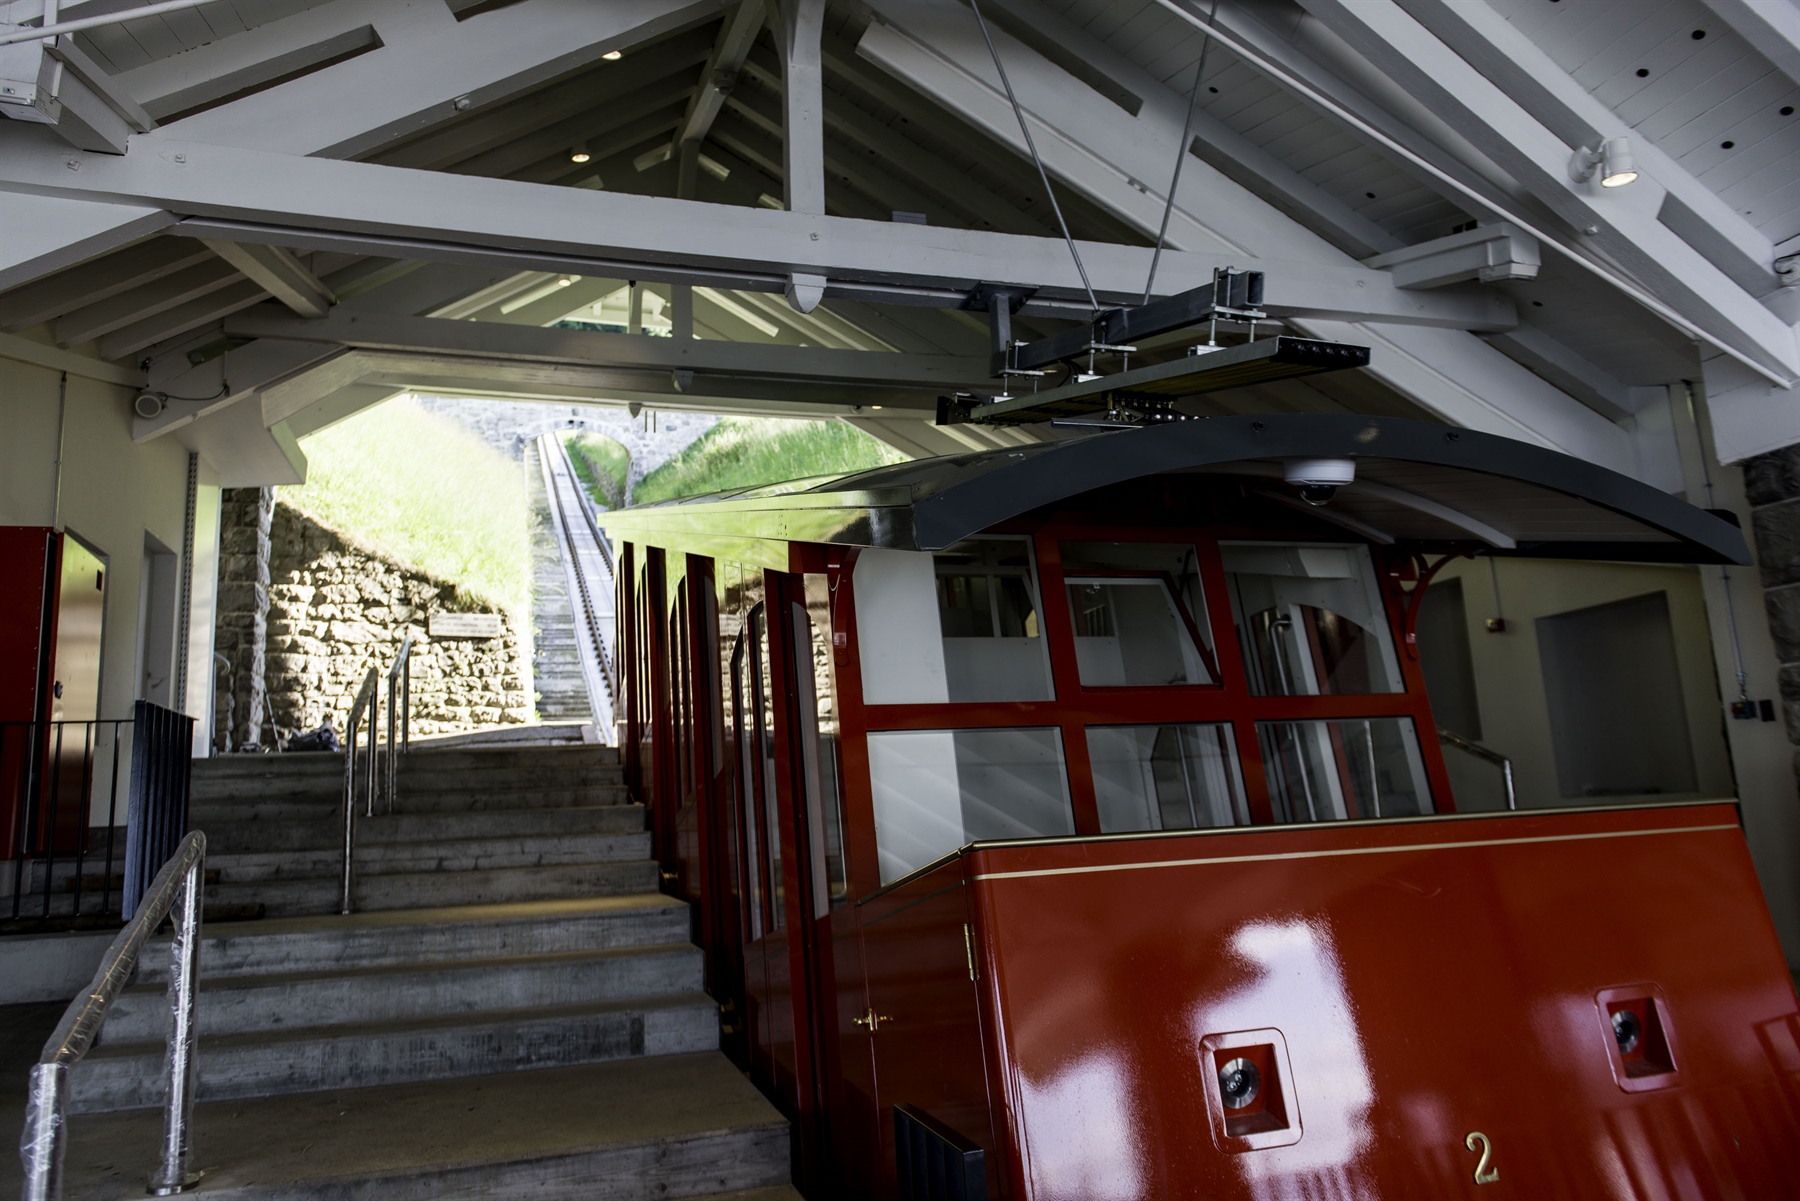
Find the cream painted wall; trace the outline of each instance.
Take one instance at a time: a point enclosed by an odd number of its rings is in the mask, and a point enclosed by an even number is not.
[[[173,549],[184,545],[187,450],[170,437],[139,446],[132,441],[129,389],[72,375],[68,378],[62,425],[62,467],[59,511],[56,473],[60,372],[0,357],[0,525],[54,525],[73,533],[102,554],[109,568],[101,669],[101,718],[129,717],[138,686],[139,604],[146,532]],[[105,818],[104,798],[96,797],[96,820]]]
[[[1521,809],[1582,803],[1560,795],[1535,619],[1659,592],[1667,594],[1699,791],[1658,794],[1648,800],[1681,797],[1728,797],[1734,795],[1732,767],[1724,733],[1705,600],[1695,568],[1497,558],[1490,569],[1488,560],[1458,561],[1445,568],[1439,579],[1461,579],[1468,637],[1482,725],[1482,743],[1512,758]],[[1445,748],[1458,782],[1486,777],[1490,792],[1497,772],[1459,761],[1468,757]],[[1489,633],[1485,621],[1495,615],[1493,577],[1497,575],[1505,632]]]

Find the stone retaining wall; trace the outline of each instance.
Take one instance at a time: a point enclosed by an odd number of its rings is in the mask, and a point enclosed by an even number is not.
[[[452,733],[532,721],[533,707],[526,660],[513,616],[500,612],[504,635],[493,639],[431,638],[426,631],[431,613],[497,611],[461,596],[453,585],[392,562],[284,504],[271,504],[262,587],[267,591],[263,665],[234,664],[239,679],[261,669],[267,716],[261,726],[263,745],[294,732],[313,729],[328,718],[341,737],[349,710],[370,666],[378,670],[385,705],[385,678],[409,630],[415,639],[411,656],[411,727],[414,734]],[[254,659],[254,611],[247,622],[239,608],[220,605],[221,648],[230,627],[238,660]],[[256,589],[224,573],[248,571],[251,557],[226,555],[222,561],[221,594],[255,601]],[[258,510],[228,491],[225,510],[228,523]],[[246,681],[237,724],[241,732],[255,706],[253,681]],[[224,532],[228,547],[256,538],[228,524]]]

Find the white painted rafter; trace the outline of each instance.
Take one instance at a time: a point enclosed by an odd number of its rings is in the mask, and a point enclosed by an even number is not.
[[[741,0],[725,20],[702,76],[702,80],[690,99],[677,140],[698,142],[705,139],[728,96],[735,86],[738,73],[765,22],[764,0]]]
[[[1790,0],[1702,0],[1705,4],[1747,42],[1779,69],[1793,83],[1800,84],[1800,8]]]

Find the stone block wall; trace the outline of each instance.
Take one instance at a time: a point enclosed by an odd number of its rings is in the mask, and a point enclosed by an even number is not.
[[[500,613],[504,635],[494,639],[431,638],[426,630],[434,612],[495,612],[460,595],[453,585],[391,561],[286,505],[271,503],[261,586],[266,596],[261,664],[265,716],[261,717],[264,746],[295,732],[313,729],[328,719],[342,737],[351,706],[370,666],[377,669],[384,706],[387,674],[407,633],[411,632],[411,727],[414,734],[452,733],[532,721],[527,652],[511,614]],[[251,604],[257,599],[252,580],[225,573],[249,570],[251,562],[226,555],[220,585]],[[255,540],[232,522],[249,514],[248,506],[232,507],[233,493],[227,493],[226,545]],[[220,636],[223,641],[228,618],[247,641],[256,637],[256,626],[221,605]],[[257,656],[239,651],[240,657],[254,663]]]
[[[269,537],[274,507],[273,491],[264,487],[222,490],[221,536],[214,672],[217,700],[214,709],[214,748],[234,751],[263,741],[266,716],[266,624],[270,585]]]
[[[1765,604],[1770,630],[1780,664],[1779,683],[1789,741],[1800,747],[1800,447],[1790,447],[1743,462],[1746,498],[1752,506],[1752,529],[1765,595]],[[1800,773],[1800,751],[1796,751],[1796,770]]]

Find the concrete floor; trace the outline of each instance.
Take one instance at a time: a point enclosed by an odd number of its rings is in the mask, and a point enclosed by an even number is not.
[[[784,1120],[728,1060],[714,1052],[470,1078],[451,1089],[439,1084],[394,1086],[199,1105],[195,1111],[193,1164],[205,1174],[194,1195],[227,1194],[239,1188],[274,1195],[360,1196],[371,1185],[375,1192],[410,1196],[406,1178],[427,1169],[466,1168],[475,1179],[444,1191],[469,1196],[509,1194],[504,1167],[567,1155],[653,1147],[660,1156],[670,1143],[746,1126],[777,1131],[783,1160],[787,1141]],[[141,1197],[161,1133],[161,1110],[78,1116],[71,1121],[64,1196],[73,1199]],[[22,1123],[24,1071],[35,1061],[41,1038],[27,1056],[13,1048],[29,1045],[25,1021],[6,1021],[6,1080],[11,1086],[0,1120],[16,1132]],[[0,1156],[0,1196],[16,1196],[21,1184],[17,1156]],[[726,1195],[734,1201],[774,1201],[799,1195],[781,1187]],[[20,1006],[0,1012],[1,1021],[48,1007]],[[41,1021],[40,1012],[16,1017]]]

